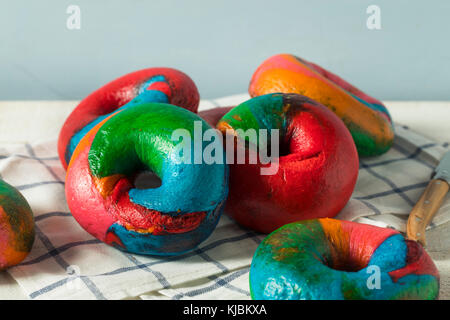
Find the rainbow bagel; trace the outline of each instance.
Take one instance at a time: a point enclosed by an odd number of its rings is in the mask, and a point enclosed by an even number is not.
[[[0,179],[0,271],[12,266],[16,265],[22,261],[28,254],[31,250],[34,240],[35,235],[33,214],[29,205],[25,198],[20,194],[18,190]]]
[[[252,97],[278,92],[302,94],[326,106],[342,119],[350,131],[355,142],[359,155],[364,156],[372,156],[384,153],[391,147],[394,137],[394,130],[388,110],[380,101],[369,96],[336,75],[324,69],[317,65],[290,54],[279,54],[269,58],[260,65],[253,75],[249,87],[249,92]]]
[[[230,134],[249,141],[248,137],[243,134],[250,129],[257,131],[267,129],[279,129],[279,157],[274,157],[272,164],[278,163],[278,171],[274,165],[271,174],[262,175],[262,169],[270,166],[259,160],[254,165],[248,160],[243,164],[236,161],[230,165],[230,187],[225,212],[244,226],[263,233],[269,233],[285,224],[299,220],[326,217],[333,217],[345,206],[351,195],[357,180],[359,163],[355,145],[348,130],[339,118],[325,107],[306,97],[296,94],[283,94],[279,93],[260,96],[249,100],[230,110],[217,124],[217,128],[225,135]],[[251,153],[250,143],[244,147],[246,152]],[[239,154],[239,144],[235,144],[235,155]],[[267,141],[272,139],[269,131]],[[265,148],[259,144],[257,148]]]
[[[369,299],[391,300],[396,299],[437,299],[439,290],[439,274],[432,260],[422,247],[416,242],[404,239],[400,233],[394,230],[357,223],[332,219],[317,219],[296,222],[283,226],[266,237],[255,252],[250,269],[250,291],[253,299],[306,299],[310,300]]]
[[[175,161],[173,157],[180,152],[177,142],[172,140],[173,130],[182,129],[196,139],[194,133],[195,123],[199,124],[203,131],[211,128],[207,123],[194,113],[169,104],[157,103],[144,103],[119,110],[106,118],[91,129],[82,139],[75,150],[68,168],[66,180],[66,196],[70,210],[79,224],[95,237],[108,244],[132,253],[156,255],[171,255],[183,253],[194,248],[211,234],[217,223],[228,191],[227,187],[228,171],[225,161],[208,164],[204,162],[196,164],[192,161],[196,148],[191,146],[190,163]],[[150,169],[163,181],[159,187],[140,189],[136,187],[134,178],[139,173]],[[215,131],[214,139],[221,139],[220,134]],[[206,145],[203,141],[200,145],[203,152]]]
[[[113,112],[119,108],[126,108],[133,105],[145,102],[152,102],[167,103],[182,107],[193,112],[197,111],[199,100],[199,93],[193,81],[185,74],[177,70],[169,68],[150,68],[130,73],[114,80],[95,91],[85,98],[80,103],[73,111],[66,120],[61,130],[58,141],[58,151],[60,159],[65,169],[70,161],[72,154],[79,142],[87,132]]]

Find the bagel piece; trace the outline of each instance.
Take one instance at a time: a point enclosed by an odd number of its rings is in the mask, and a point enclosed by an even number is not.
[[[386,107],[378,100],[366,94],[341,78],[317,65],[290,54],[279,54],[271,57],[263,62],[257,69],[253,75],[249,87],[249,93],[253,97],[275,92],[302,94],[326,106],[341,118],[350,131],[355,142],[359,155],[364,156],[372,156],[379,155],[387,151],[393,143],[394,131],[392,120]]]
[[[193,112],[197,112],[199,101],[199,94],[196,86],[189,76],[180,71],[170,68],[150,68],[130,73],[116,79],[103,86],[89,95],[79,103],[66,120],[60,132],[58,140],[58,152],[62,165],[66,169],[75,148],[86,133],[116,110],[120,108],[126,108],[138,104],[146,102],[168,103],[184,108]]]
[[[35,236],[34,219],[32,211],[28,203],[18,190],[4,181],[0,179],[0,271],[18,264],[28,255],[32,248]]]

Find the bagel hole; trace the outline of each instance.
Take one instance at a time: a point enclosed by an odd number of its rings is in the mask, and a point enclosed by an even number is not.
[[[278,157],[286,156],[292,153],[290,143],[290,139],[285,139],[279,138],[278,143]],[[269,157],[272,157],[272,147],[269,143],[268,146],[261,150]],[[265,146],[259,146],[259,148],[263,148]],[[246,147],[248,148],[248,144]]]
[[[336,248],[333,250],[336,254],[331,257],[327,258],[323,257],[322,262],[328,267],[335,270],[346,272],[357,272],[365,268],[364,263],[363,263],[354,257],[351,257],[346,254],[342,253],[338,253],[340,249]]]
[[[144,170],[140,172],[139,172],[135,175],[133,180],[133,184],[136,189],[154,189],[159,187],[162,185],[162,181],[158,176],[157,174],[150,170]]]
[[[279,150],[279,157],[286,156],[290,154],[291,154],[290,145],[290,143],[285,141],[280,141]]]
[[[345,272],[357,272],[363,269],[365,267],[361,267],[360,264],[355,261],[341,261],[338,263],[327,263],[327,266],[332,269]]]

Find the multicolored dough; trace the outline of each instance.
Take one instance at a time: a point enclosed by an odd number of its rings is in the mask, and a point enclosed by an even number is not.
[[[0,179],[0,271],[12,266],[19,264],[28,254],[31,250],[34,240],[35,235],[33,214],[29,205],[25,198],[20,194],[18,190]]]
[[[397,231],[363,224],[332,219],[316,219],[296,222],[283,226],[265,238],[255,252],[250,269],[250,289],[252,299],[329,300],[348,299],[379,299],[383,300],[406,299],[437,299],[439,290],[439,275],[435,265],[421,245],[416,242],[407,240]]]
[[[195,143],[199,143],[202,153],[209,142],[198,141],[194,132],[196,122],[203,131],[211,128],[207,123],[194,113],[173,105],[161,103],[142,103],[115,111],[91,129],[81,140],[75,150],[68,168],[66,180],[66,197],[71,212],[80,225],[91,234],[102,241],[123,250],[134,253],[156,255],[170,255],[179,254],[193,249],[210,235],[218,222],[228,190],[228,171],[224,157],[220,163],[205,164],[207,163],[194,164]],[[135,184],[136,175],[150,170],[161,179],[161,185],[156,188],[138,188]],[[173,131],[182,129],[191,136],[190,154],[181,154],[180,141],[173,140]],[[220,133],[215,132],[214,139],[221,141]],[[182,161],[181,156],[187,156],[188,161]]]
[[[372,156],[379,155],[385,152],[391,147],[394,137],[394,131],[392,121],[387,109],[380,101],[369,96],[336,75],[315,64],[290,54],[279,54],[269,58],[260,65],[254,73],[249,86],[249,93],[253,97],[275,92],[302,94],[326,106],[342,119],[350,131],[357,147],[360,156]]]
[[[215,128],[220,119],[235,106],[229,106],[225,107],[218,107],[211,109],[198,112],[198,115],[204,120],[211,126]]]
[[[87,98],[83,99],[66,120],[60,132],[58,143],[59,158],[66,169],[75,148],[87,132],[119,108],[127,108],[134,105],[146,102],[152,102],[167,103],[182,107],[191,111],[196,112],[199,104],[199,93],[193,81],[185,74],[180,71],[169,68],[150,68],[127,74],[109,83],[92,93]]]
[[[245,148],[247,162],[240,164],[236,161],[230,165],[230,191],[224,211],[244,226],[263,233],[269,233],[285,224],[299,220],[327,217],[333,217],[345,206],[353,191],[358,175],[359,161],[355,145],[349,132],[341,120],[330,110],[309,98],[296,94],[283,94],[279,93],[260,96],[249,100],[232,109],[219,121],[217,128],[224,134],[231,134],[248,141],[249,136],[244,135],[249,129],[260,130],[268,130],[267,141],[271,141],[271,129],[279,129],[279,157],[272,156],[272,163],[278,164],[278,169],[267,175],[261,175],[261,169],[271,166],[259,160],[256,164],[250,163],[251,144],[235,144],[235,157],[239,152],[239,145]],[[259,139],[257,148],[264,151],[265,145],[259,145]]]

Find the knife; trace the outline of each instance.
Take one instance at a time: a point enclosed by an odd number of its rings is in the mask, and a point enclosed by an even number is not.
[[[418,201],[413,208],[409,216],[407,224],[407,237],[408,239],[417,241],[424,246],[426,245],[425,230],[442,204],[450,187],[450,150],[443,157],[435,170],[435,174]]]

